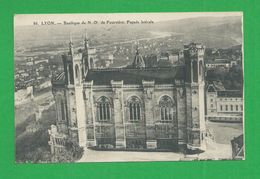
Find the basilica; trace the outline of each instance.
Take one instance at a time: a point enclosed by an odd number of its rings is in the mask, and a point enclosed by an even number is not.
[[[205,138],[204,89],[205,84],[204,79],[205,72],[204,57],[205,46],[200,44],[192,43],[188,45],[184,45],[184,61],[183,65],[167,67],[146,67],[142,56],[137,46],[136,53],[131,66],[120,68],[105,68],[101,69],[96,67],[96,61],[97,61],[95,49],[90,47],[88,39],[85,36],[83,50],[75,52],[71,40],[69,44],[69,51],[62,56],[64,71],[52,79],[52,89],[55,101],[57,112],[57,118],[56,125],[49,129],[51,150],[54,152],[64,144],[64,140],[69,139],[74,141],[83,147],[96,147],[127,150],[128,149],[158,150],[162,149],[173,150],[187,149],[194,150],[206,150]]]

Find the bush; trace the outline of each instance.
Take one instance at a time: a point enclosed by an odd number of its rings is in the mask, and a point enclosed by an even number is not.
[[[51,155],[50,151],[47,151],[46,148],[41,147],[36,149],[32,151],[29,151],[29,152],[22,154],[24,155],[19,157],[21,158],[15,160],[19,163],[24,163],[22,162],[29,163],[47,163],[51,162]]]
[[[61,149],[54,157],[54,162],[65,163],[74,162],[82,157],[84,151],[82,147],[79,146],[76,142],[69,140],[68,140],[65,145],[65,148]]]
[[[74,161],[79,160],[82,156],[84,151],[83,147],[81,147],[75,142],[70,140],[69,139],[66,143],[65,149],[69,152],[71,152],[72,156]]]
[[[63,163],[67,163],[75,161],[73,159],[73,153],[70,151],[68,151],[65,149],[61,151],[55,156],[54,157],[54,161],[56,162]]]
[[[241,66],[237,65],[238,66],[231,67],[228,72],[226,69],[221,68],[209,70],[207,72],[206,80],[209,81],[222,81],[226,89],[233,90],[243,90],[243,71]]]

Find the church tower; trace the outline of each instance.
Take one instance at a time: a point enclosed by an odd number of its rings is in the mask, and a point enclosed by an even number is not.
[[[69,138],[79,143],[80,146],[85,146],[86,140],[86,131],[85,122],[85,109],[83,97],[83,84],[84,76],[83,59],[82,61],[83,54],[81,53],[74,53],[72,38],[70,38],[69,46],[69,50],[68,54],[62,56],[64,68],[65,81],[66,87],[65,89],[66,93],[65,97],[67,102],[68,114],[67,118],[68,124],[68,132]]]
[[[184,46],[185,73],[186,91],[186,98],[187,120],[187,145],[188,149],[195,150],[199,149],[200,150],[206,150],[205,135],[206,130],[205,123],[205,116],[204,109],[205,111],[204,96],[205,83],[204,79],[205,75],[204,68],[205,70],[204,59],[204,55],[205,47],[200,44],[192,43]]]

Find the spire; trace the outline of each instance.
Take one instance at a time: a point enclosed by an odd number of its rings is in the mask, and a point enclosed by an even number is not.
[[[73,45],[71,33],[70,32],[69,39],[70,37],[69,48],[69,52],[72,56],[74,54]]]
[[[85,50],[87,50],[89,46],[89,42],[87,36],[88,38],[87,33],[87,31],[85,30],[84,44]]]

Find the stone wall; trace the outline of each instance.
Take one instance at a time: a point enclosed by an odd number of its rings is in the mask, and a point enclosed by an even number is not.
[[[145,146],[148,148],[157,148],[157,141],[163,139],[174,140],[175,143],[185,144],[186,140],[186,120],[185,89],[183,85],[154,85],[154,83],[147,83],[143,85],[123,85],[123,81],[119,82],[112,82],[111,85],[105,86],[93,86],[93,83],[88,83],[84,88],[84,96],[86,115],[87,146],[93,146],[98,145],[96,141],[102,142],[105,141],[110,141],[111,145],[114,143],[116,148],[125,148],[133,140],[144,139],[146,143]],[[176,119],[171,122],[164,123],[161,121],[159,101],[165,95],[169,96],[176,104]],[[98,121],[97,116],[97,110],[96,101],[103,96],[107,97],[111,103],[111,118],[109,121],[103,122]],[[138,97],[141,101],[141,117],[140,121],[132,122],[129,118],[130,116],[127,102],[132,95]],[[106,135],[102,134],[106,132]]]

